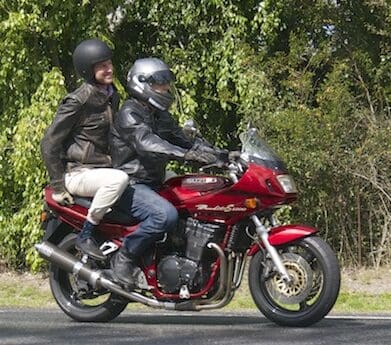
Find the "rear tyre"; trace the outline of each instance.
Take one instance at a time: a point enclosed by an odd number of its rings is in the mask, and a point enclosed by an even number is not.
[[[51,264],[49,270],[49,277],[50,287],[54,298],[61,309],[74,320],[84,322],[104,322],[112,320],[120,314],[126,307],[128,302],[116,295],[108,291],[101,288],[93,288],[88,282],[81,280],[76,276],[61,269],[57,266]],[[77,235],[72,233],[68,235],[59,243],[58,247],[68,252],[77,257],[81,257],[75,246]],[[92,267],[95,263],[91,261],[90,263]]]
[[[297,327],[308,326],[321,320],[331,309],[334,305],[338,296],[340,285],[340,270],[336,256],[328,244],[318,237],[312,236],[286,245],[277,249],[292,280],[291,284],[286,284],[281,278],[280,274],[272,270],[274,266],[270,260],[265,260],[263,252],[259,252],[251,259],[249,270],[249,283],[250,291],[255,303],[261,312],[269,319],[279,325]]]

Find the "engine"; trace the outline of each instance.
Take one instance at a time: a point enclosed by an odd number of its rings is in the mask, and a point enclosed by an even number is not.
[[[184,238],[184,247],[182,253],[173,255],[167,255],[161,258],[157,268],[157,277],[163,291],[167,293],[178,293],[183,287],[190,292],[198,291],[204,284],[210,273],[210,266],[216,257],[216,253],[207,247],[208,242],[221,242],[224,232],[224,227],[217,224],[207,223],[201,222],[192,218],[187,218],[182,235]],[[177,238],[174,242],[178,243],[180,242]]]

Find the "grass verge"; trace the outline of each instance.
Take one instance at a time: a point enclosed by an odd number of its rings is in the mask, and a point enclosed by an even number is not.
[[[371,294],[359,292],[350,292],[341,290],[336,303],[332,310],[333,313],[345,313],[349,314],[362,313],[391,313],[391,293]],[[246,286],[240,290],[233,300],[226,308],[232,310],[242,309],[251,310],[251,309],[256,310],[256,307]]]
[[[0,274],[0,307],[29,307],[33,308],[42,307],[42,308],[49,307],[55,307],[56,304],[51,294],[47,277],[40,275],[33,275],[26,273],[5,272]]]
[[[388,286],[387,281],[390,271],[387,269],[381,272],[368,273],[368,271],[358,272],[345,271],[342,276],[342,285],[340,294],[336,304],[331,312],[335,313],[391,313],[391,292],[387,287],[379,289],[379,277],[382,277],[381,281]],[[9,307],[54,308],[58,308],[51,294],[47,277],[42,275],[20,274],[12,272],[4,272],[0,274],[0,308]],[[246,278],[232,302],[223,309],[227,311],[241,310],[254,311],[257,309],[252,299],[247,286]],[[132,309],[140,308],[145,309],[146,307],[139,305],[131,304]]]

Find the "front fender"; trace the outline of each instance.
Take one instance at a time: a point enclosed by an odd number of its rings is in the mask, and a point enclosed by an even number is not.
[[[295,225],[289,224],[291,225],[283,225],[275,227],[270,230],[268,238],[271,245],[274,246],[280,246],[311,235],[317,232],[317,229],[309,226],[303,225]],[[258,252],[260,248],[258,244],[254,244],[250,249],[248,253],[249,256],[253,256]]]

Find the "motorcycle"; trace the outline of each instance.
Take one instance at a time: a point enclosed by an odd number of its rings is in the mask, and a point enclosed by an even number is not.
[[[61,206],[52,199],[51,187],[45,187],[45,208],[42,225],[45,230],[43,241],[35,246],[41,256],[49,262],[49,276],[51,291],[59,307],[69,316],[77,321],[100,322],[115,319],[132,301],[156,308],[181,311],[197,311],[221,308],[231,302],[242,281],[248,260],[248,282],[251,295],[258,309],[270,320],[282,326],[310,326],[325,317],[334,305],[338,296],[340,284],[340,270],[336,256],[328,244],[317,235],[317,229],[309,226],[296,224],[280,225],[274,214],[282,206],[292,203],[297,197],[297,189],[283,162],[259,136],[253,127],[240,135],[242,146],[241,152],[229,155],[229,163],[223,164],[219,163],[200,168],[198,172],[172,177],[166,181],[160,191],[160,195],[170,201],[178,209],[179,219],[177,228],[140,259],[140,266],[145,275],[147,284],[143,287],[130,290],[114,281],[105,273],[110,267],[110,259],[121,246],[125,237],[138,229],[137,221],[115,208],[107,214],[99,226],[98,242],[107,259],[100,262],[80,253],[75,247],[76,236],[83,225],[91,199],[76,198],[73,206]]]

